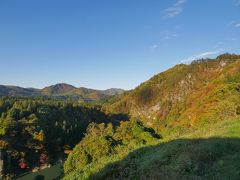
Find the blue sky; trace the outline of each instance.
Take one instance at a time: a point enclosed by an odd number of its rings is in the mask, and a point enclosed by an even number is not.
[[[69,83],[77,87],[85,87],[103,89],[114,87],[130,89],[135,87],[152,76],[173,66],[180,63],[188,63],[195,58],[214,57],[224,52],[240,53],[239,45],[240,35],[240,0],[138,0],[20,0],[0,0],[0,84],[40,88],[61,82]]]

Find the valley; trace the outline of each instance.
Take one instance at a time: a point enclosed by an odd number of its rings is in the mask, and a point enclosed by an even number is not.
[[[240,180],[240,51],[239,47],[240,33],[240,0],[115,0],[4,0],[0,1],[0,180]]]

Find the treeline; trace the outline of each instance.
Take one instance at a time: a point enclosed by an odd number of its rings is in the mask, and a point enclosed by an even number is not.
[[[4,161],[4,167],[5,173],[18,174],[28,170],[27,169],[53,162],[59,159],[63,158],[63,152],[74,147],[80,140],[83,136],[89,123],[93,122],[98,123],[107,123],[114,122],[114,116],[108,115],[101,111],[101,107],[95,105],[95,106],[75,102],[37,98],[16,98],[2,97],[0,100],[0,150],[3,154],[7,154],[7,158],[2,158]]]

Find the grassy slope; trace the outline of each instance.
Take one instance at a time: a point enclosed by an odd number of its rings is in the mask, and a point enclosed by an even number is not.
[[[204,179],[208,178],[213,179],[238,179],[240,174],[240,118],[239,117],[232,119],[228,119],[209,126],[208,127],[204,126],[202,128],[179,137],[172,138],[171,136],[151,146],[140,147],[133,151],[125,154],[125,156],[113,156],[108,158],[102,159],[87,166],[80,172],[72,172],[65,177],[65,179],[118,179],[118,177],[121,179],[157,179],[161,178],[168,179]]]
[[[17,178],[17,180],[45,180],[43,179],[49,180],[54,179],[56,180],[61,178],[63,173],[62,165],[60,164],[58,164],[51,167],[52,168],[47,168],[38,172],[28,174],[24,176]]]
[[[174,140],[166,139],[157,145],[140,148],[129,154],[123,159],[106,166],[98,172],[96,172],[92,179],[162,179],[160,178],[169,179],[239,179],[240,171],[240,118],[235,118],[237,119],[224,121],[211,126],[210,130],[204,128],[195,132],[179,137]]]

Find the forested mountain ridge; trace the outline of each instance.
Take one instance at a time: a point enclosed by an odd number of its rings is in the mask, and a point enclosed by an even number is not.
[[[118,95],[124,92],[124,90],[115,88],[113,88],[105,90],[98,90],[90,89],[82,87],[81,88],[77,88],[71,85],[63,83],[59,83],[61,84],[58,84],[43,88],[44,89],[25,88],[14,86],[6,86],[0,85],[0,96],[21,97],[45,97],[59,99],[65,99],[80,100],[84,102],[89,102],[103,99],[111,96]]]
[[[32,88],[24,88],[16,86],[10,86],[0,85],[0,96],[12,96],[10,97],[19,96],[24,96],[22,97],[29,96],[33,96],[38,94],[40,90]]]
[[[181,128],[188,127],[193,127],[199,125],[208,119],[224,111],[230,111],[227,113],[235,113],[240,106],[240,102],[238,101],[240,68],[240,55],[223,54],[214,59],[197,60],[188,65],[184,64],[177,65],[174,67],[166,71],[156,75],[149,80],[143,83],[135,89],[119,96],[114,102],[106,106],[108,110],[115,112],[127,113],[132,117],[137,117],[150,127],[154,127],[159,132],[163,133],[163,129],[177,127]],[[231,98],[231,104],[226,98]],[[210,117],[210,112],[212,113]]]
[[[41,91],[42,94],[51,96],[52,95],[56,96],[59,95],[64,94],[68,92],[70,92],[76,89],[77,88],[73,86],[68,84],[62,83],[54,85],[47,87],[43,88]]]
[[[109,125],[99,124],[101,125],[94,124],[88,127],[86,135],[74,149],[68,158],[64,165],[65,175],[65,179],[69,180],[74,179],[181,179],[238,179],[240,171],[239,157],[240,137],[240,120],[240,56],[232,54],[223,54],[214,59],[203,59],[195,61],[188,65],[181,64],[155,76],[135,89],[118,96],[104,104],[105,111],[127,114],[130,116],[130,121],[120,123],[120,125],[114,128]]]

